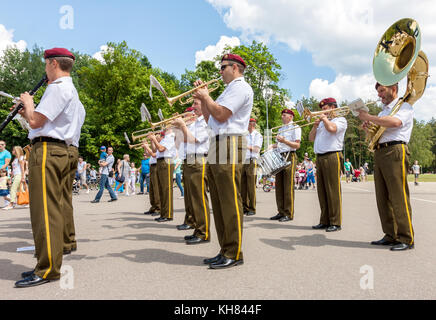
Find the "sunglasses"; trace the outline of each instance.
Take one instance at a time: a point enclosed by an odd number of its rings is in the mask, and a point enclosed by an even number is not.
[[[227,66],[233,66],[233,64],[225,64],[227,65],[222,65],[220,69],[222,70],[220,71],[224,71]]]

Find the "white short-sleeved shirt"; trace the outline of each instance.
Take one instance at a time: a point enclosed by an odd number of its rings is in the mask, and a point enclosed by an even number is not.
[[[203,116],[199,116],[194,123],[188,126],[188,130],[192,135],[198,142],[194,143],[186,143],[186,154],[204,154],[208,153],[210,143],[210,139],[207,124]]]
[[[329,133],[325,127],[324,122],[321,121],[317,129],[314,144],[314,150],[316,154],[323,154],[328,152],[341,151],[343,150],[343,146],[345,134],[348,125],[346,119],[343,117],[338,117],[330,120],[331,122],[335,123],[337,127],[337,131],[334,133]]]
[[[31,140],[37,137],[49,137],[65,141],[69,145],[79,146],[81,128],[84,122],[86,114],[85,110],[79,99],[78,94],[71,77],[62,77],[50,84],[47,88],[40,102],[35,111],[43,115],[48,119],[42,127],[37,129],[30,129],[28,138]]]
[[[84,161],[81,162],[83,163],[78,162],[78,170],[80,174],[85,174],[86,172],[87,171],[82,169],[86,168],[86,164],[88,164]]]
[[[379,143],[382,143],[394,141],[403,141],[409,143],[411,135],[413,128],[413,122],[414,112],[412,106],[406,102],[404,102],[399,110],[393,117],[400,119],[402,121],[402,125],[397,128],[387,128],[380,138]],[[378,117],[389,116],[394,106],[397,101],[394,101],[390,104],[384,106]]]
[[[175,133],[169,133],[165,135],[165,136],[160,142],[161,145],[167,149],[163,152],[157,151],[156,155],[157,159],[162,158],[174,158],[176,155],[175,137]]]
[[[241,135],[247,132],[248,125],[252,110],[253,104],[253,91],[250,85],[245,80],[243,76],[235,79],[230,83],[216,101],[217,104],[226,108],[232,111],[232,116],[225,122],[221,123],[212,116],[209,117],[208,124],[212,131],[214,136],[228,134],[236,134]]]
[[[156,164],[157,162],[157,161],[156,157],[150,157],[149,164],[152,165]]]
[[[294,142],[298,140],[301,141],[301,128],[297,126],[293,123],[289,123],[289,124],[279,129],[278,134],[279,135],[285,138],[285,140],[289,141]],[[296,151],[296,149],[289,146],[283,143],[278,142],[277,145],[277,149],[280,153],[292,151]],[[289,129],[293,129],[294,130],[289,130]]]
[[[247,149],[246,156],[246,160],[251,159],[259,159],[260,153],[260,149],[262,148],[263,142],[263,137],[257,130],[253,130],[253,132],[246,135],[247,145],[247,147],[257,147],[259,148],[259,152],[254,152]]]
[[[17,158],[16,157],[12,163],[12,172],[14,176],[17,175],[22,174],[21,167],[19,161],[24,161],[24,156],[20,156],[19,159]]]

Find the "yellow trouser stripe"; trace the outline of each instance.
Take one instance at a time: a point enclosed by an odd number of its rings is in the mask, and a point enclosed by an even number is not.
[[[208,223],[209,224],[207,212],[205,196],[205,175],[206,167],[204,158],[202,158],[202,196],[203,204],[205,219],[206,227],[206,231],[205,240],[208,240],[209,238],[209,233],[208,235],[209,227]]]
[[[168,166],[168,185],[169,189],[168,206],[168,216],[170,220],[172,218],[171,214],[172,214],[171,210],[172,196],[172,190],[171,167],[170,161],[169,159],[167,164]]]
[[[44,214],[46,233],[47,243],[47,247],[49,262],[49,268],[46,272],[43,277],[45,279],[50,272],[51,272],[53,263],[52,262],[51,244],[50,235],[49,222],[47,202],[46,178],[46,171],[47,149],[47,143],[43,141],[43,150],[42,173],[42,182],[43,200],[43,204]]]
[[[255,167],[254,168],[254,198],[253,202],[254,201],[253,205],[256,209],[256,193],[257,189],[256,191],[257,181],[257,162],[258,161],[254,160]]]
[[[410,231],[411,237],[412,239],[410,245],[414,243],[414,238],[410,215],[409,208],[407,201],[406,188],[406,178],[405,159],[405,147],[403,143],[402,148],[403,153],[402,164],[402,172],[403,188],[403,192],[405,205],[407,214]]]
[[[294,217],[294,202],[293,195],[295,180],[294,181],[295,174],[294,169],[295,171],[294,159],[294,155],[292,152],[291,157],[291,186],[290,190],[291,200],[291,217],[289,218],[293,219]]]
[[[237,196],[237,192],[236,183],[235,179],[236,179],[235,175],[236,155],[236,148],[235,137],[232,137],[233,151],[232,172],[233,183],[234,189],[234,194],[236,211],[237,215],[238,225],[238,249],[236,257],[236,260],[240,260],[239,259],[241,248],[241,230],[240,215]]]
[[[340,225],[342,225],[342,206],[341,189],[341,169],[340,165],[341,165],[340,161],[339,152],[337,152],[338,170],[338,186],[339,202],[340,220]]]

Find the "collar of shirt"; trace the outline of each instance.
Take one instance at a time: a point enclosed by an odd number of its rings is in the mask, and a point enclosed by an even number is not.
[[[65,77],[61,77],[52,82],[51,84],[58,84],[64,82],[72,82],[72,77],[68,76],[63,76]]]
[[[394,106],[396,102],[398,99],[395,100],[395,99],[390,103],[388,104],[383,106],[383,111],[387,110],[391,110]]]

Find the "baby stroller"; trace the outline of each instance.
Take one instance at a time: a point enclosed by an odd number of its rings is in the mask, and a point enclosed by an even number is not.
[[[309,188],[306,185],[307,179],[307,175],[306,170],[302,169],[299,171],[298,186],[298,190],[307,189]]]
[[[79,180],[75,179],[73,181],[73,194],[74,194],[78,195],[80,190],[80,184]]]
[[[361,180],[360,176],[361,174],[360,170],[354,170],[352,180],[352,182],[360,182]]]

